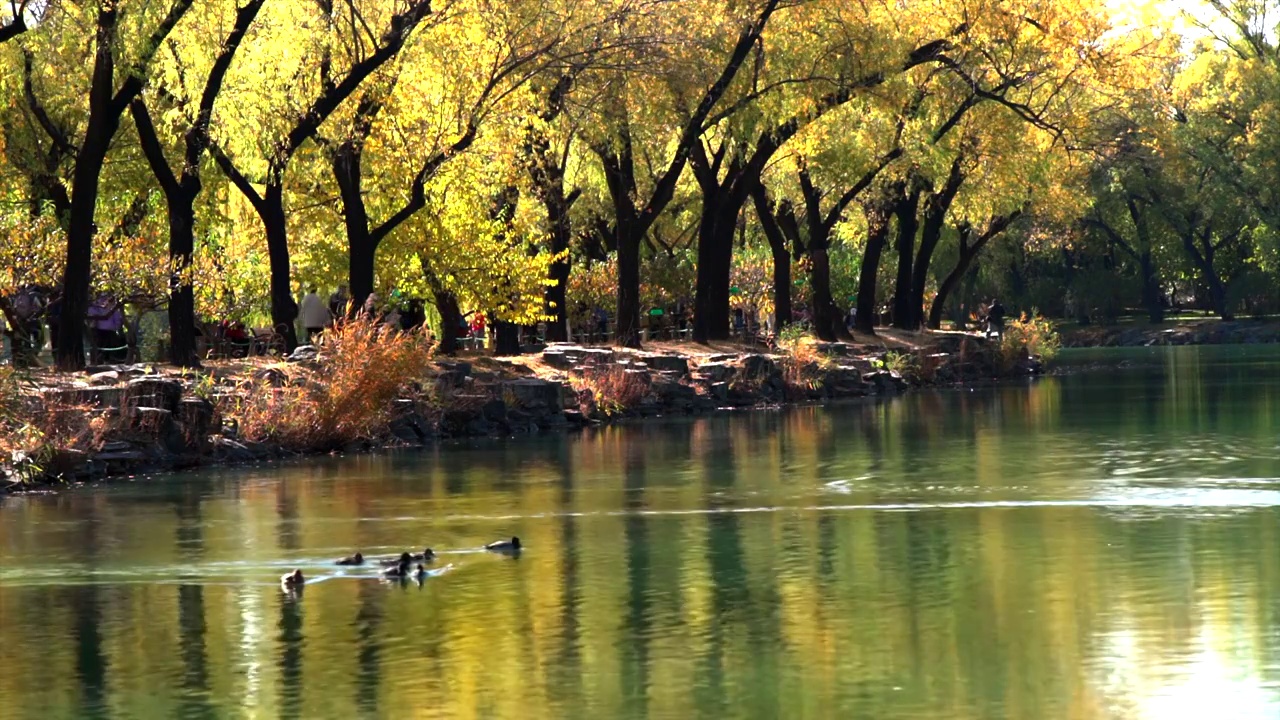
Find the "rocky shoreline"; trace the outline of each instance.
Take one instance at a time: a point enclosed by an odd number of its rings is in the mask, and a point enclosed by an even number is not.
[[[841,343],[820,343],[805,360],[792,355],[739,352],[700,355],[554,344],[536,354],[509,359],[441,360],[414,396],[399,399],[381,436],[356,439],[335,450],[343,454],[395,447],[425,447],[448,438],[499,437],[572,430],[630,419],[703,415],[722,412],[895,396],[915,387],[987,381],[996,376],[1039,374],[1043,369],[1037,359],[1027,358],[1005,373],[998,373],[993,351],[978,338],[937,338],[933,347],[908,355]],[[96,409],[105,420],[91,451],[58,449],[39,458],[16,457],[0,466],[0,492],[50,488],[54,483],[71,484],[200,467],[243,464],[304,455],[301,451],[270,442],[253,442],[240,436],[236,420],[220,411],[229,395],[245,391],[245,384],[210,382],[211,375],[185,375],[144,365],[94,367],[70,380],[40,388],[40,400],[46,408]],[[281,369],[265,366],[251,372],[255,381],[278,385],[287,381]],[[315,354],[300,351],[290,361],[314,364]]]
[[[1164,325],[1124,326],[1098,326],[1081,328],[1062,335],[1062,346],[1072,348],[1105,347],[1137,347],[1240,344],[1280,344],[1280,322],[1254,320],[1234,321],[1205,320]]]

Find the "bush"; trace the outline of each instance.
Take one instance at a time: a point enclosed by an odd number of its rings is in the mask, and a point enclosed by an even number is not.
[[[241,436],[252,441],[272,441],[294,450],[332,450],[357,440],[372,440],[384,435],[393,419],[395,400],[425,375],[432,356],[429,342],[421,332],[398,332],[372,320],[359,319],[333,326],[321,338],[315,365],[274,364],[257,371],[255,380],[244,382],[235,393],[223,398],[219,408],[223,416],[235,419]]]
[[[589,392],[594,403],[595,407],[607,415],[619,415],[639,405],[649,391],[647,376],[642,373],[627,372],[626,367],[619,365],[610,365],[604,368],[590,372],[572,382],[574,389],[580,392]]]
[[[999,359],[1002,371],[1007,372],[1014,368],[1024,356],[1037,356],[1046,363],[1052,360],[1061,348],[1060,338],[1051,321],[1039,315],[1033,310],[1031,315],[1023,314],[1017,319],[1006,324],[999,348]]]

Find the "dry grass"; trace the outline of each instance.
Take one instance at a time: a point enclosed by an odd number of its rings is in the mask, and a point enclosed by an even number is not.
[[[625,366],[615,364],[598,368],[594,368],[580,377],[574,378],[570,383],[579,393],[588,392],[596,408],[607,415],[619,415],[638,406],[649,392],[648,376],[643,373],[629,372]]]
[[[378,323],[358,319],[335,327],[326,332],[319,346],[319,356],[315,365],[277,364],[258,374],[258,379],[243,382],[236,392],[221,400],[219,411],[237,422],[240,436],[251,441],[273,441],[296,451],[319,451],[335,449],[354,441],[376,439],[387,431],[396,401],[425,376],[432,357],[429,342],[423,334],[390,331]]]

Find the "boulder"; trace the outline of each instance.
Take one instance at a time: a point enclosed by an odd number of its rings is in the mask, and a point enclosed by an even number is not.
[[[546,409],[553,410],[558,413],[563,409],[561,398],[562,383],[530,378],[525,378],[506,382],[502,384],[503,397],[510,399],[512,405],[526,409]]]
[[[715,382],[710,385],[708,389],[712,397],[719,401],[727,401],[729,397],[729,384],[726,382]]]
[[[675,355],[650,355],[643,358],[648,367],[659,372],[672,373],[682,377],[689,374],[689,366],[687,357]]]
[[[475,413],[465,409],[450,409],[443,413],[439,422],[438,430],[441,435],[448,437],[461,437],[467,435],[468,427],[477,417]]]
[[[59,405],[92,405],[103,408],[119,407],[124,396],[124,389],[117,386],[96,386],[64,388],[47,388],[40,391],[45,405],[51,407]]]
[[[702,364],[697,367],[697,374],[702,378],[712,383],[720,383],[725,381],[734,375],[737,369],[734,366],[724,362],[708,362]]]
[[[185,439],[188,450],[203,452],[209,448],[209,437],[214,428],[216,413],[214,406],[206,399],[193,397],[181,400],[178,405],[176,417],[181,426],[182,433]]]
[[[284,359],[288,362],[313,362],[318,359],[319,349],[313,345],[300,345]]]
[[[481,409],[481,415],[485,420],[495,423],[505,423],[507,420],[507,410],[506,403],[501,399],[494,399],[485,403]]]
[[[144,407],[134,407],[129,409],[127,417],[130,429],[154,441],[157,446],[166,452],[176,454],[183,452],[187,445],[182,430],[175,421],[173,413],[166,408]]]

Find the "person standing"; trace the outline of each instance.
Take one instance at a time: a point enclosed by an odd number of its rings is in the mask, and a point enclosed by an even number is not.
[[[310,344],[314,336],[319,335],[329,324],[332,318],[330,310],[319,297],[314,287],[311,287],[303,298],[300,307],[300,316],[305,332],[306,343]]]
[[[347,285],[341,285],[336,292],[330,296],[328,305],[331,316],[335,318],[347,315],[350,300]]]

